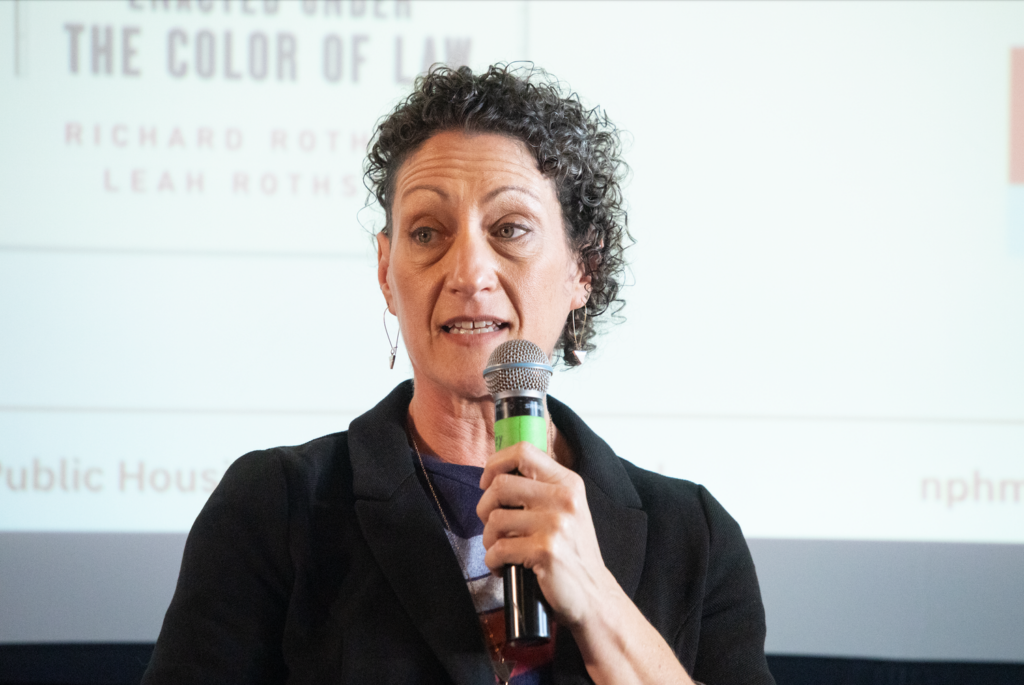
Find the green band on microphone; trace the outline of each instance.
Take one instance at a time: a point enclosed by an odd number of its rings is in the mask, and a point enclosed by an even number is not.
[[[496,451],[520,442],[529,442],[542,451],[547,453],[547,422],[544,416],[513,416],[496,421],[494,425],[495,433],[495,447]]]

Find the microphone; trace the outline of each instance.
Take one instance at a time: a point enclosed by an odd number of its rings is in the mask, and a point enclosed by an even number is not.
[[[496,412],[494,429],[496,450],[524,441],[531,443],[541,450],[547,452],[547,425],[545,401],[548,385],[553,369],[543,351],[534,343],[524,340],[508,340],[497,347],[491,354],[483,373],[488,390],[494,399]],[[527,646],[548,643],[551,638],[550,608],[541,591],[535,573],[519,564],[505,566],[503,571],[505,606],[506,643],[512,646]]]

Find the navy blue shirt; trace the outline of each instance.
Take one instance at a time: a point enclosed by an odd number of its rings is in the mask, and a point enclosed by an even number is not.
[[[432,503],[439,502],[450,530],[446,528],[446,533],[462,569],[488,645],[496,644],[506,662],[515,662],[510,683],[514,685],[546,685],[553,681],[551,665],[554,655],[554,641],[543,647],[513,648],[505,646],[504,605],[503,578],[492,574],[484,562],[486,551],[482,543],[483,524],[475,512],[483,491],[478,485],[484,468],[445,462],[432,455],[422,454],[423,465],[429,474],[429,484],[424,478],[421,469],[416,470]],[[437,498],[436,502],[429,486],[433,485]],[[489,648],[493,660],[497,656],[493,649]],[[419,465],[418,455],[413,454]]]

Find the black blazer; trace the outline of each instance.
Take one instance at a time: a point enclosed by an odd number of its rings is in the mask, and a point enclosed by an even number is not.
[[[406,381],[344,431],[298,446],[248,453],[232,465],[194,523],[186,544],[178,583],[143,683],[147,685],[212,685],[223,683],[494,683],[494,677],[472,602],[440,520],[418,479],[404,428],[413,385]],[[773,684],[763,653],[765,622],[754,566],[738,525],[702,486],[649,473],[621,459],[566,406],[549,397],[551,418],[576,452],[576,469],[583,479],[603,558],[619,583],[676,652],[688,672],[707,685]],[[556,633],[555,682],[590,683],[578,649],[567,629]]]

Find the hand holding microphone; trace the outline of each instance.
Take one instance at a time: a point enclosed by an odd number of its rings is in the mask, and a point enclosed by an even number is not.
[[[496,407],[495,439],[497,452],[485,468],[480,484],[485,492],[476,511],[485,524],[483,542],[488,551],[485,560],[490,569],[504,568],[507,640],[513,645],[538,644],[551,638],[550,616],[557,613],[560,623],[572,629],[585,623],[622,590],[601,558],[582,478],[547,455],[547,421],[544,400],[551,371],[545,354],[529,341],[514,340],[501,344],[492,354],[485,373]]]
[[[497,347],[490,355],[484,374],[488,389],[495,401],[495,452],[521,442],[531,443],[542,451],[547,451],[547,421],[545,407],[545,398],[549,381],[553,370],[542,350],[532,342],[521,340],[509,340]],[[506,643],[516,647],[547,642],[551,637],[549,609],[534,572],[520,564],[506,564],[503,571],[505,606]],[[520,475],[515,469],[512,475]]]

